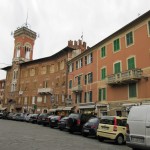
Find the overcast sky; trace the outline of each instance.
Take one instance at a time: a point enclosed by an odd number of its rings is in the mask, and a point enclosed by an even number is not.
[[[83,39],[90,47],[94,45],[136,18],[149,10],[150,10],[150,0],[0,0],[0,68],[4,67],[11,64],[13,55],[14,45],[14,40],[12,35],[11,37],[11,32],[22,26],[26,21],[28,12],[28,22],[31,29],[39,34],[39,38],[37,38],[35,44],[34,48],[33,59],[36,59],[49,56],[55,53],[64,48],[67,44],[68,40],[76,40],[80,39],[83,31]],[[6,73],[0,70],[0,79],[5,79]]]

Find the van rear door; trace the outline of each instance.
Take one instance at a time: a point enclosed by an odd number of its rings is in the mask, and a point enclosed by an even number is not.
[[[128,121],[127,122],[129,125],[130,133],[130,137],[131,143],[135,143],[141,145],[145,145],[146,141],[145,143],[145,135],[146,131],[145,129],[146,121],[146,117],[147,109],[145,107],[141,106],[136,106],[132,107],[128,117]]]
[[[146,146],[150,148],[150,106],[148,110],[147,108],[147,113],[146,126]]]

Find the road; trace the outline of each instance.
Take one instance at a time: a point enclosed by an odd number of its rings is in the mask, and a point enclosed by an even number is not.
[[[121,145],[121,146],[117,145],[113,142],[99,142],[97,139],[93,138],[88,138],[84,137],[79,134],[71,134],[65,131],[60,131],[57,129],[52,129],[48,127],[45,127],[40,125],[23,122],[19,122],[7,120],[4,120],[0,119],[0,150],[132,150],[125,145]]]

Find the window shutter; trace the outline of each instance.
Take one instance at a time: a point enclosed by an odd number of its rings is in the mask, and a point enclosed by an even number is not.
[[[128,69],[130,70],[131,69],[135,69],[134,57],[129,59],[128,60]]]
[[[106,88],[104,88],[103,91],[103,100],[106,100]]]
[[[100,88],[99,90],[99,101],[101,101],[101,96],[102,92]]]
[[[85,66],[87,63],[87,56],[85,56]]]
[[[91,64],[93,61],[93,54],[91,52]]]
[[[87,75],[85,75],[84,81],[85,79],[85,84],[87,84]]]

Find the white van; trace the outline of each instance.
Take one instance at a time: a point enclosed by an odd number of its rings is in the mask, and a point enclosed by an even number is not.
[[[150,150],[150,105],[142,105],[140,106],[133,106],[131,109],[127,119],[127,131],[126,140],[126,144],[134,150],[138,150],[142,149],[146,150]]]

